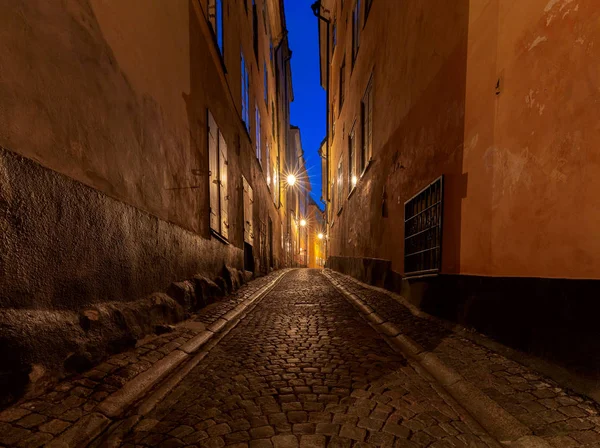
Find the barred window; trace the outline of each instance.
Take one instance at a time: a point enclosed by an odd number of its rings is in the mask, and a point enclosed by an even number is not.
[[[405,246],[404,250],[405,254],[404,271],[406,275],[417,275],[440,272],[441,266],[442,230],[443,218],[443,177],[440,177],[405,203]]]

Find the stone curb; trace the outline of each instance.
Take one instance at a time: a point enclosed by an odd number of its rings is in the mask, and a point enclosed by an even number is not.
[[[258,304],[290,270],[286,270],[246,300],[224,315],[203,331],[143,372],[124,384],[122,388],[110,395],[96,406],[95,412],[84,417],[71,428],[47,445],[52,448],[69,448],[87,446],[97,438],[121,415],[134,403],[143,398],[148,391],[162,380],[169,378],[141,406],[139,410],[142,416],[147,413],[194,368],[221,339],[239,323],[242,318]],[[132,426],[132,419],[129,425],[123,422],[117,422],[116,432],[121,433]],[[179,371],[170,377],[167,376],[178,366],[191,357],[193,358]],[[118,437],[109,436],[106,442],[118,446]]]
[[[426,350],[406,335],[394,324],[383,319],[370,307],[354,294],[350,292],[328,273],[322,273],[342,295],[347,298],[371,325],[377,331],[385,336],[408,357],[416,362],[436,380],[479,424],[502,444],[517,447],[529,446],[543,448],[550,448],[549,444],[539,437],[532,435],[531,430],[516,419],[469,381],[463,378],[460,374],[440,360],[438,356]]]

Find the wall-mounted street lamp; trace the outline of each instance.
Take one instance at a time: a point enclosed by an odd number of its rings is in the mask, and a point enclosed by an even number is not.
[[[301,227],[305,227],[307,223],[308,222],[304,219],[301,219],[300,221],[300,225]]]
[[[293,174],[289,174],[286,179],[289,186],[294,186],[297,180],[295,175]]]
[[[318,235],[318,239],[322,240],[324,237],[323,233],[319,233]]]

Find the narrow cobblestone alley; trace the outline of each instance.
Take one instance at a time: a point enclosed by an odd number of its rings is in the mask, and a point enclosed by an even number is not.
[[[318,271],[296,270],[286,275],[276,287],[173,391],[124,438],[123,446],[197,446],[211,448],[227,446],[261,448],[319,447],[324,446],[342,447],[374,445],[404,447],[437,446],[491,446],[491,439],[449,399],[439,392],[438,386],[399,354],[395,353]]]

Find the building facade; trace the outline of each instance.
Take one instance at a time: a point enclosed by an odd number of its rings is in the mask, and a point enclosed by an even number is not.
[[[600,351],[594,322],[599,306],[590,297],[598,294],[600,273],[600,201],[596,193],[600,191],[598,145],[600,141],[599,70],[600,11],[593,0],[471,1],[396,2],[375,0],[322,0],[318,5],[322,84],[328,96],[328,134],[323,149],[329,266],[398,291],[428,311],[473,327],[512,346],[594,375],[600,370],[600,357],[588,355]]]
[[[40,331],[61,339],[63,324],[84,307],[105,303],[134,301],[200,273],[211,279],[220,276],[224,267],[258,274],[289,265],[285,251],[287,208],[286,189],[281,180],[287,166],[297,164],[289,150],[289,103],[293,100],[290,61],[283,0],[185,0],[172,2],[69,0],[57,5],[43,1],[11,0],[0,7],[0,184],[0,305],[3,327],[18,335],[26,321],[38,319]],[[36,362],[35,353],[26,362]]]
[[[323,211],[313,199],[309,196],[308,201],[307,235],[308,245],[308,268],[324,268],[326,259],[325,247],[325,238],[326,232]]]

